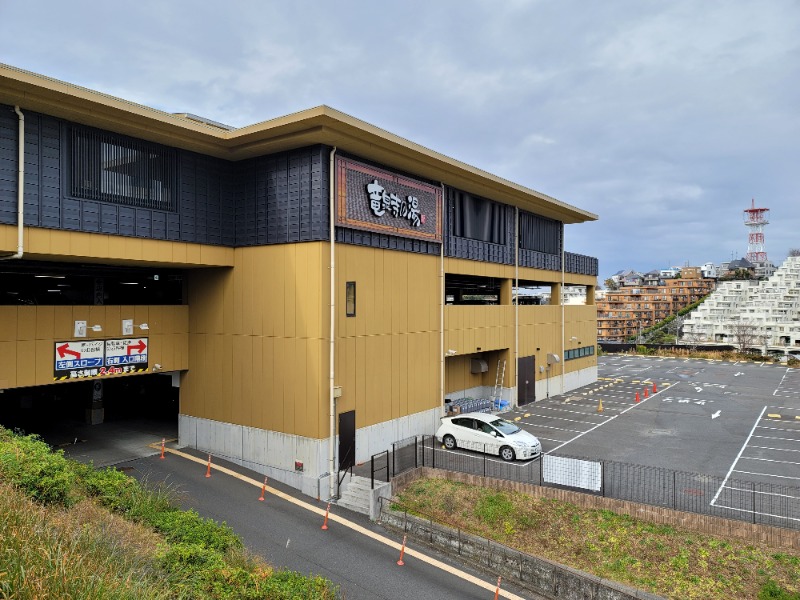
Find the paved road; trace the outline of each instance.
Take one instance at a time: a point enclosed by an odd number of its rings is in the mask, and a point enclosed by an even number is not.
[[[205,478],[205,467],[170,454],[164,461],[155,456],[116,465],[138,478],[145,478],[151,483],[165,481],[181,489],[183,507],[196,509],[201,515],[225,522],[242,538],[246,546],[274,566],[324,576],[340,586],[345,599],[425,600],[460,599],[491,599],[494,594],[462,580],[452,574],[406,556],[404,566],[397,566],[398,554],[396,550],[338,524],[330,522],[328,531],[321,531],[321,517],[268,493],[265,502],[258,502],[259,488],[238,479],[214,471],[211,478]],[[334,506],[330,512],[343,516],[380,535],[397,538],[363,516]],[[324,503],[316,502],[286,486],[270,482],[271,487],[324,509]],[[263,481],[260,475],[229,463],[219,463],[258,481]],[[460,569],[473,573],[491,585],[497,580],[458,565]],[[435,556],[444,562],[452,562],[441,556]]]

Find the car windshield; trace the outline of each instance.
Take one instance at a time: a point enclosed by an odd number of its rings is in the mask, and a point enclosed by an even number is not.
[[[502,433],[506,435],[513,434],[521,430],[519,427],[512,423],[501,419],[497,419],[493,421],[490,424]]]

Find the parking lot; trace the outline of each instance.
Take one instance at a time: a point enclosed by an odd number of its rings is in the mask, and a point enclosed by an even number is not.
[[[616,355],[598,357],[598,382],[560,396],[551,396],[502,415],[537,436],[542,443],[544,453],[673,470],[691,474],[686,483],[672,483],[672,495],[694,496],[692,500],[732,512],[755,512],[766,517],[775,514],[800,516],[800,403],[800,370],[770,364]],[[517,468],[531,468],[525,462],[517,461]],[[628,476],[619,475],[620,483]]]

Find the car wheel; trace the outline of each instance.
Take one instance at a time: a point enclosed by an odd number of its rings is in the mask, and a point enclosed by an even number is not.
[[[448,434],[443,437],[443,443],[446,449],[451,450],[455,449],[457,445],[454,437]]]
[[[500,456],[503,460],[507,461],[511,461],[515,460],[515,452],[511,447],[507,446],[503,446],[500,450]]]

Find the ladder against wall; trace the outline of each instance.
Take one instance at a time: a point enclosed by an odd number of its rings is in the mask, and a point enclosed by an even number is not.
[[[492,396],[492,400],[495,408],[498,408],[500,404],[505,373],[506,365],[506,360],[502,359],[498,361],[496,376],[496,380]]]

